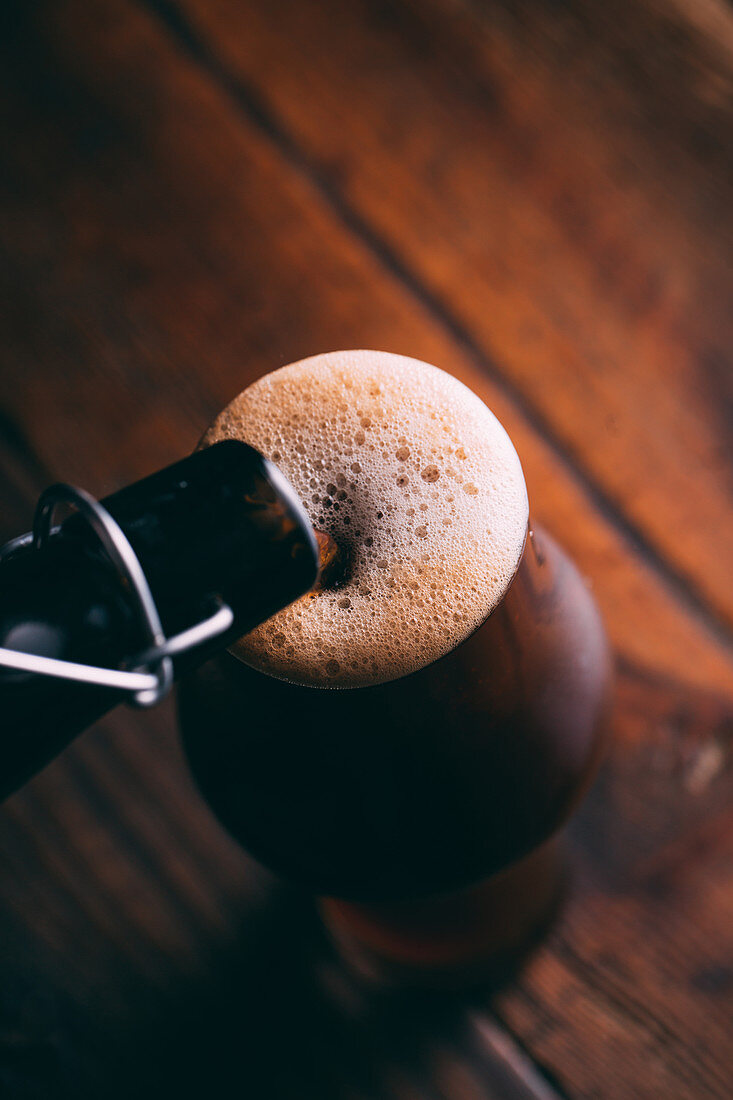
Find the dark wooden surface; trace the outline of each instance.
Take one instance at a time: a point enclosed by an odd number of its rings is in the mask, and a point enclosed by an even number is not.
[[[378,347],[422,357],[458,374],[495,409],[517,444],[527,475],[534,514],[567,546],[595,586],[620,666],[613,746],[599,780],[571,829],[572,888],[563,918],[520,975],[503,991],[454,999],[368,996],[338,970],[307,901],[256,867],[224,834],[196,795],[181,758],[171,704],[147,715],[121,710],[97,726],[0,810],[0,1094],[11,1097],[200,1096],[533,1100],[727,1100],[733,1093],[733,445],[733,138],[733,10],[725,0],[566,0],[342,0],[52,0],[3,6],[0,74],[2,122],[0,535],[27,529],[36,492],[60,477],[102,494],[187,453],[218,408],[257,375],[304,355],[340,347]]]

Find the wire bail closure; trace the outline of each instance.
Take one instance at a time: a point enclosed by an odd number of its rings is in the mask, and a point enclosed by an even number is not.
[[[10,541],[0,548],[0,563],[18,550],[32,546],[37,552],[61,530],[50,525],[58,504],[65,503],[77,509],[94,532],[107,556],[128,588],[148,645],[127,663],[130,669],[115,669],[77,663],[0,647],[0,667],[130,692],[131,702],[140,707],[150,707],[158,703],[169,691],[173,682],[173,657],[225,633],[234,622],[233,610],[218,596],[212,595],[214,610],[210,616],[176,635],[166,638],[155,601],[140,561],[123,530],[103,505],[84,490],[59,482],[41,493],[35,512],[32,531]]]

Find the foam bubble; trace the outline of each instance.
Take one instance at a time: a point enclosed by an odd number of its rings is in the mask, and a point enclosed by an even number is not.
[[[278,464],[301,497],[314,526],[331,534],[345,551],[350,567],[342,586],[307,595],[238,641],[231,649],[242,661],[275,676],[300,684],[331,687],[360,687],[400,677],[431,663],[464,640],[492,611],[510,583],[520,558],[528,521],[527,496],[519,459],[502,426],[480,399],[454,377],[418,360],[374,351],[346,351],[315,356],[275,371],[252,384],[221,413],[203,437],[202,446],[233,437],[248,442]]]

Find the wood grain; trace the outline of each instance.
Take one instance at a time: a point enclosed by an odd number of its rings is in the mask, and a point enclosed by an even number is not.
[[[537,1059],[561,1079],[571,1095],[586,1096],[601,1086],[603,1097],[725,1096],[730,1092],[731,1068],[719,1059],[733,1023],[733,883],[730,748],[733,726],[728,708],[712,698],[698,698],[695,718],[690,696],[668,683],[654,683],[628,670],[619,683],[617,735],[609,761],[572,834],[576,853],[574,895],[549,950],[536,958],[515,988],[499,1000],[502,1019],[522,1034]]]
[[[355,0],[340,5],[337,19],[328,0],[280,0],[242,5],[233,0],[180,0],[154,5],[165,14],[184,12],[204,63],[233,83],[357,223],[362,236],[390,255],[422,297],[467,343],[531,416],[534,427],[586,470],[594,494],[628,523],[648,552],[733,626],[733,591],[728,563],[733,559],[731,418],[733,414],[733,297],[731,289],[733,158],[733,13],[727,4],[572,3],[417,0],[386,4]]]
[[[423,304],[346,227],[306,177],[291,168],[277,145],[148,17],[105,5],[94,19],[84,18],[86,46],[81,50],[74,3],[51,7],[38,45],[45,86],[43,114],[37,109],[38,87],[23,88],[23,65],[10,94],[18,140],[11,151],[11,202],[3,244],[14,257],[9,295],[16,319],[43,313],[50,321],[8,332],[7,406],[53,473],[101,493],[186,453],[216,411],[251,379],[284,362],[330,347],[373,346],[409,353],[445,367],[469,383],[492,407],[512,435],[525,467],[535,514],[568,548],[594,583],[616,647],[630,658],[699,684],[732,691],[728,646],[691,605],[684,609],[665,579],[635,554],[632,541],[609,522],[574,469],[536,433],[519,408],[484,373]],[[151,37],[159,53],[156,64],[141,68],[131,58],[150,50]],[[57,162],[64,165],[49,195],[48,178]]]
[[[444,998],[369,995],[339,969],[308,901],[258,868],[230,841],[198,798],[181,758],[172,710],[112,714],[0,810],[0,1087],[10,1096],[156,1096],[236,1090],[252,1096],[450,1100],[664,1097],[686,1100],[730,1096],[733,977],[732,662],[725,621],[725,381],[711,398],[700,352],[728,334],[723,277],[728,180],[721,141],[728,10],[714,3],[639,6],[637,42],[625,32],[621,0],[602,17],[569,5],[522,4],[520,9],[436,1],[366,10],[349,1],[327,27],[321,4],[235,7],[50,0],[8,7],[0,47],[0,108],[9,140],[3,149],[0,517],[5,536],[26,529],[37,490],[60,476],[102,494],[188,451],[214,412],[249,380],[283,362],[336,346],[376,346],[421,356],[457,373],[489,401],[519,446],[537,514],[592,576],[620,661],[614,744],[600,780],[571,829],[573,879],[568,909],[522,975],[497,995]],[[620,427],[618,440],[600,418],[606,401]],[[663,30],[663,49],[649,62],[644,52]],[[182,10],[195,26],[192,40],[174,18]],[[627,171],[620,182],[602,184],[609,166]],[[679,182],[666,198],[660,164]],[[486,106],[489,70],[500,108]],[[497,204],[475,185],[478,165]],[[642,467],[655,473],[646,490],[637,481]],[[586,228],[570,225],[582,207]]]

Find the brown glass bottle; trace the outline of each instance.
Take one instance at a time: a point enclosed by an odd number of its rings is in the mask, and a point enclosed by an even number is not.
[[[334,690],[296,686],[262,675],[225,653],[195,672],[180,689],[180,716],[185,747],[195,776],[207,800],[232,834],[262,863],[324,897],[323,910],[339,941],[368,968],[385,972],[456,972],[519,947],[545,917],[556,891],[551,840],[588,787],[599,758],[608,703],[611,662],[596,606],[573,564],[548,535],[536,529],[528,537],[517,571],[499,606],[470,638],[431,666],[389,683],[360,689]]]

